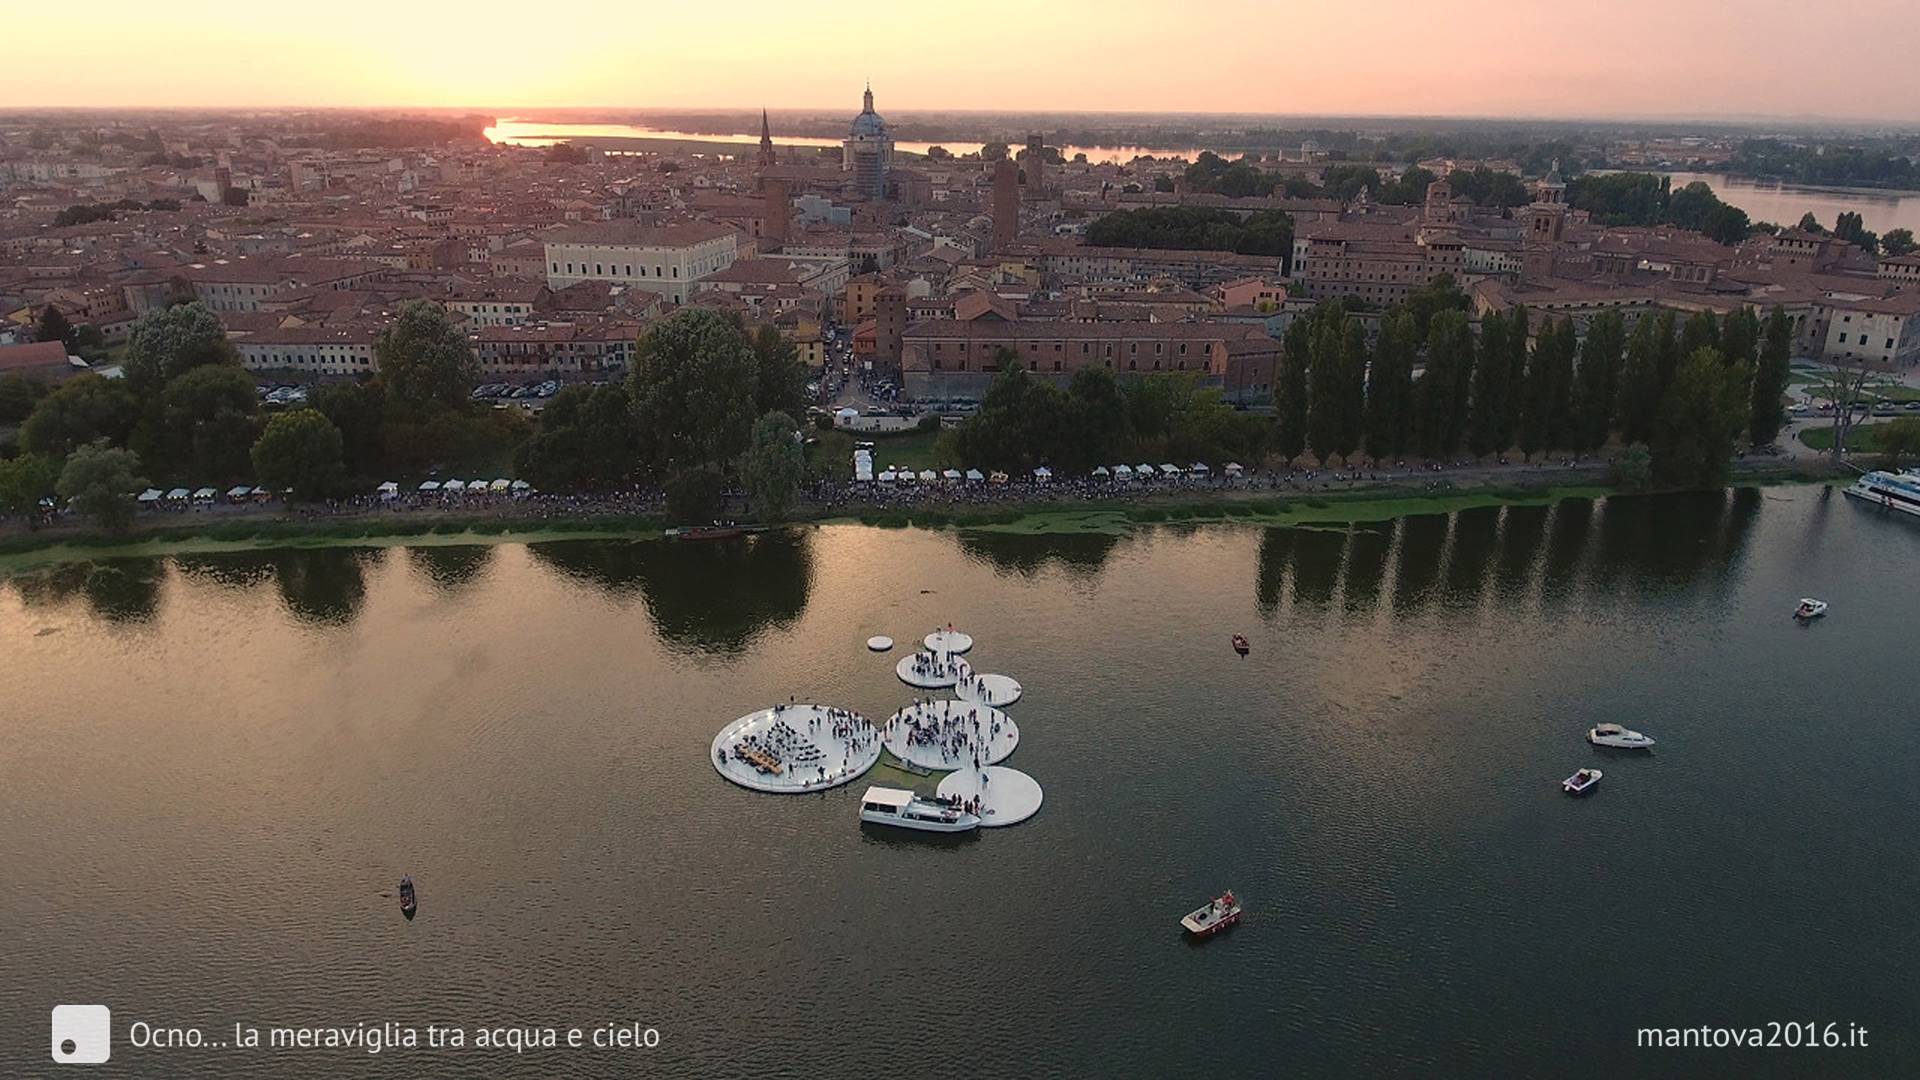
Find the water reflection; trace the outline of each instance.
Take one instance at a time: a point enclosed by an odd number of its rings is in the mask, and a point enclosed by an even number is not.
[[[559,541],[528,545],[534,557],[565,576],[617,595],[639,592],[662,639],[689,652],[739,652],[767,628],[791,624],[803,611],[810,596],[814,572],[810,540],[805,532],[795,530],[761,534],[737,540],[689,542],[661,541]]]
[[[1097,533],[1075,534],[1018,534],[979,530],[962,530],[958,535],[959,546],[966,555],[999,571],[1032,578],[1051,564],[1075,575],[1090,577],[1096,575],[1119,542],[1120,536]]]
[[[1357,525],[1347,531],[1275,528],[1263,532],[1256,571],[1256,605],[1263,616],[1271,616],[1285,600],[1310,607],[1328,607],[1337,599],[1349,614],[1374,610],[1382,599],[1387,571],[1392,568],[1391,600],[1395,614],[1410,616],[1437,602],[1453,608],[1472,608],[1491,598],[1528,607],[1625,590],[1640,594],[1663,594],[1685,589],[1716,591],[1731,581],[1765,497],[1756,489],[1727,492],[1564,501],[1549,507],[1474,508],[1447,515],[1425,515],[1379,525]]]
[[[273,577],[275,572],[272,555],[264,551],[245,551],[178,555],[174,557],[174,565],[186,576],[207,581],[227,588],[246,589],[265,584]]]
[[[321,548],[317,549],[283,549],[269,553],[281,597],[290,613],[300,620],[322,625],[344,625],[352,619],[365,601],[365,568],[377,566],[386,556],[383,548]]]
[[[490,545],[432,545],[406,548],[408,560],[413,569],[440,591],[450,594],[457,593],[480,578],[494,559],[494,548]]]
[[[11,582],[27,607],[55,607],[82,598],[93,613],[114,623],[136,623],[150,620],[158,609],[165,568],[158,558],[117,558],[91,562],[69,563],[15,578]]]

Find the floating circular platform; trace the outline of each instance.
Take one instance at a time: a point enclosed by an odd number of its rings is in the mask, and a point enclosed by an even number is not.
[[[1002,708],[1012,705],[1020,699],[1023,689],[1019,682],[1008,676],[997,674],[969,674],[956,681],[955,693],[958,698],[969,703]]]
[[[926,768],[941,771],[972,767],[977,752],[982,765],[994,765],[1012,754],[1019,741],[1018,727],[1006,713],[992,707],[949,700],[916,703],[899,711],[886,722],[883,732],[886,749],[902,760]],[[933,733],[931,741],[909,741],[909,734],[916,730]]]
[[[1041,806],[1044,797],[1040,786],[1030,775],[1000,765],[977,770],[970,767],[958,770],[943,778],[937,789],[938,795],[965,800],[980,797],[982,805],[981,827],[1001,827],[1017,824],[1031,818]]]
[[[891,650],[894,646],[893,638],[883,635],[877,635],[867,639],[866,645],[873,652],[885,652]]]
[[[952,630],[940,630],[926,636],[923,640],[925,647],[932,652],[956,655],[969,651],[974,646],[974,639],[966,633]]]
[[[853,711],[812,704],[796,704],[764,709],[738,719],[723,728],[711,743],[708,761],[727,780],[752,790],[785,794],[819,791],[845,784],[865,774],[879,760],[883,740],[867,719]],[[762,767],[778,765],[778,771],[763,771]],[[742,758],[740,750],[754,755],[754,759]]]
[[[903,657],[896,665],[896,673],[901,680],[909,685],[924,689],[941,689],[953,687],[963,673],[970,673],[971,669],[964,660],[955,657],[929,653],[922,651]]]

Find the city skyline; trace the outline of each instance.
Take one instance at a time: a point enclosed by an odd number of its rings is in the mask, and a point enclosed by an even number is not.
[[[647,108],[831,108],[870,78],[885,111],[954,110],[1573,119],[1823,119],[1920,124],[1920,69],[1888,63],[1863,80],[1858,66],[1800,65],[1787,80],[1767,58],[1806,35],[1799,7],[1777,0],[1745,4],[1735,20],[1720,4],[1626,0],[1608,11],[1606,25],[1636,27],[1632,41],[1596,33],[1592,17],[1568,10],[1511,10],[1476,2],[1439,9],[1405,0],[1382,0],[1332,11],[1293,4],[1230,0],[1172,19],[1163,5],[1137,2],[1028,5],[992,0],[951,11],[900,13],[847,3],[794,10],[758,0],[738,4],[721,34],[705,11],[583,3],[566,23],[525,26],[526,8],[501,3],[385,5],[343,0],[323,22],[294,11],[265,11],[234,20],[163,15],[125,0],[104,0],[95,11],[117,31],[88,41],[84,50],[26,50],[0,73],[0,102],[16,108],[216,107]],[[1920,34],[1920,9],[1883,0],[1846,0],[1822,12],[1822,26],[1853,28],[1869,40],[1907,41]],[[13,27],[23,40],[57,40],[67,29],[65,15],[45,8],[15,13]]]

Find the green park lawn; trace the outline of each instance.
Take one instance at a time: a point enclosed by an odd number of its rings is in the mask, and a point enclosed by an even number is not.
[[[935,452],[938,432],[912,431],[895,435],[864,435],[859,438],[875,443],[874,454],[876,471],[895,465],[916,470],[940,467]],[[852,456],[856,437],[851,433],[837,430],[830,432],[815,432],[818,441],[810,448],[810,464],[816,471],[838,478],[849,478],[852,473]]]

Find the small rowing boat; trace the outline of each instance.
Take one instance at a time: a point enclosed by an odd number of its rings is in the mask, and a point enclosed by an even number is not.
[[[1230,890],[1180,919],[1181,923],[1187,932],[1199,938],[1208,938],[1237,923],[1242,913],[1241,904]]]
[[[1249,654],[1250,650],[1250,644],[1248,640],[1244,635],[1236,633],[1232,636],[1231,640],[1233,649],[1241,656],[1245,656]]]
[[[402,914],[409,920],[414,919],[417,909],[417,900],[415,888],[410,876],[404,876],[399,886],[399,892]]]

